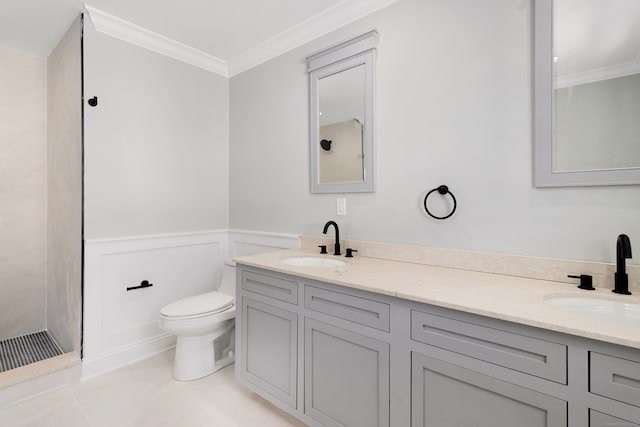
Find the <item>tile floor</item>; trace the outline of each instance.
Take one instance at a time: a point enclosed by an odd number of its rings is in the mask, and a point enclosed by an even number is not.
[[[184,383],[173,380],[171,374],[174,350],[162,353],[151,358],[86,381],[66,387],[0,410],[0,427],[72,427],[81,426],[138,427],[142,426],[157,427],[189,427],[193,426],[222,427],[303,427],[303,424],[238,384],[235,380],[233,364],[203,379]]]

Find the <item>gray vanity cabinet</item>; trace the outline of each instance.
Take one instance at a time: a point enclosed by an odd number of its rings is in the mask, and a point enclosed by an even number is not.
[[[327,427],[389,427],[389,344],[351,331],[305,317],[305,414]]]
[[[294,409],[297,408],[297,379],[298,315],[294,312],[295,306],[288,310],[285,301],[297,301],[297,288],[292,288],[292,282],[268,275],[263,275],[244,271],[241,277],[241,290],[238,294],[239,314],[236,319],[240,333],[239,375],[245,381],[251,384],[286,406]]]
[[[460,311],[387,296],[252,267],[240,265],[238,271],[236,331],[236,375],[239,382],[311,427],[640,427],[640,350],[578,337]]]
[[[486,427],[558,427],[567,425],[566,402],[562,400],[464,368],[413,352],[412,357],[412,427],[454,427],[463,426]]]
[[[238,334],[236,345],[238,365],[236,371],[238,381],[312,427],[390,427],[390,298],[259,269],[242,266],[238,270],[237,300],[239,304],[236,318]]]

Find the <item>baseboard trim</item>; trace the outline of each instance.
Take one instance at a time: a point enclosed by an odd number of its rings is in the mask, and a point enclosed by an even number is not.
[[[148,358],[175,347],[176,341],[176,337],[169,334],[163,334],[158,336],[123,347],[99,356],[84,359],[82,365],[82,381],[86,380],[122,367]]]

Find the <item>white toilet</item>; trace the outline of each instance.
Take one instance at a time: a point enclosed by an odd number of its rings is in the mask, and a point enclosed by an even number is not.
[[[159,326],[164,331],[178,336],[177,340],[174,365],[174,378],[179,381],[189,381],[204,377],[226,366],[234,361],[235,339],[235,266],[232,261],[226,261],[223,268],[223,277],[218,291],[211,292],[179,300],[163,307],[160,312]]]

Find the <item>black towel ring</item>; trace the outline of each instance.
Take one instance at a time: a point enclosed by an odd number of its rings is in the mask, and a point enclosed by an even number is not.
[[[449,191],[448,186],[444,185],[440,185],[440,186],[429,191],[426,195],[424,199],[424,207],[426,212],[432,217],[439,220],[443,220],[448,218],[452,216],[455,212],[457,207],[457,202],[455,196]],[[449,194],[453,201],[454,205],[452,211],[448,215],[441,217],[436,216],[432,214],[429,210],[427,206],[427,200],[430,195],[437,191],[439,194],[444,195]]]

